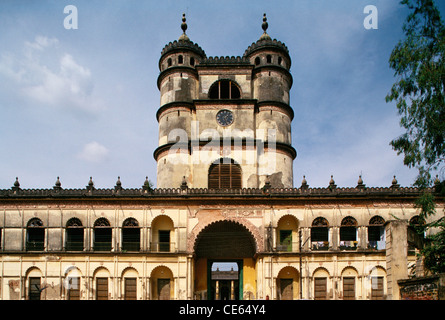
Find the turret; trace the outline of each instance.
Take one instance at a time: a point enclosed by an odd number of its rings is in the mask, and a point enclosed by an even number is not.
[[[276,173],[271,173],[269,178],[273,186],[283,186],[287,187],[292,186],[293,182],[292,166],[293,160],[296,156],[296,151],[291,145],[291,122],[294,116],[294,112],[290,105],[289,94],[293,80],[290,71],[291,61],[288,49],[284,43],[270,37],[267,32],[268,26],[266,14],[264,14],[262,26],[263,32],[258,41],[249,46],[245,52],[243,57],[247,58],[254,67],[252,74],[252,82],[253,98],[257,100],[258,111],[256,115],[257,131],[257,139],[264,141],[265,145],[276,146],[278,152],[274,152],[270,147],[267,155],[260,155],[258,159],[260,163],[275,163],[271,170]],[[260,173],[260,184],[262,185],[265,180],[265,175]],[[282,173],[278,180],[278,173]]]
[[[199,81],[196,66],[200,61],[206,57],[205,52],[196,44],[191,41],[186,33],[187,27],[185,15],[183,13],[181,28],[183,32],[179,39],[167,44],[162,51],[159,63],[160,74],[157,81],[160,92],[160,107],[157,113],[157,119],[159,123],[159,146],[154,155],[158,165],[158,187],[166,187],[172,185],[180,185],[182,177],[178,177],[178,182],[171,174],[173,165],[182,166],[175,161],[170,161],[167,157],[167,153],[162,151],[169,150],[171,145],[177,141],[178,137],[188,139],[191,135],[190,129],[193,109],[193,100],[197,98],[199,85]],[[170,181],[164,183],[164,179]],[[187,145],[187,140],[183,142]]]

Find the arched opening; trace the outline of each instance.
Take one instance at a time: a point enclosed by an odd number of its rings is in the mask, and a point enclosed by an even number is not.
[[[162,215],[155,218],[152,223],[152,232],[151,247],[151,251],[156,252],[175,252],[175,242],[173,241],[174,237],[174,226],[173,222],[169,216]]]
[[[357,285],[358,273],[356,269],[352,267],[346,267],[342,272],[341,276],[342,286],[342,296],[343,300],[355,300],[357,294],[356,290]]]
[[[340,249],[343,250],[353,250],[357,249],[357,222],[355,218],[348,216],[343,219],[341,223],[340,232]]]
[[[370,295],[371,300],[384,300],[386,299],[387,291],[386,282],[387,284],[386,274],[386,270],[379,266],[375,266],[377,267],[372,268],[368,278],[369,283],[368,284],[370,288],[370,294],[368,291],[368,296]]]
[[[321,267],[315,270],[313,274],[313,284],[314,300],[327,300],[332,295],[327,293],[331,292],[330,282],[328,281],[330,278],[330,274],[325,268]]]
[[[63,285],[64,285],[66,299],[69,300],[81,300],[82,296],[81,295],[81,283],[82,275],[80,271],[77,267],[73,266],[70,266],[65,272],[65,277]]]
[[[194,248],[195,258],[195,296],[198,298],[212,300],[221,300],[242,299],[246,297],[254,298],[256,290],[256,278],[254,256],[257,250],[255,239],[249,230],[241,224],[233,221],[224,220],[212,223],[202,230],[198,235],[195,242]]]
[[[150,279],[151,281],[151,300],[171,300],[174,296],[174,280],[172,271],[168,267],[164,266],[157,266],[151,273]]]
[[[42,283],[42,274],[41,270],[36,267],[31,267],[26,273],[27,283],[26,281],[27,288],[25,288],[27,291],[27,299],[30,300],[41,300],[41,294],[44,289],[46,285],[45,283]]]
[[[299,298],[298,296],[300,288],[299,287],[299,272],[293,267],[288,266],[281,269],[277,277],[277,296],[279,300],[295,300]]]
[[[112,248],[112,229],[109,222],[106,218],[100,218],[95,221],[94,225],[93,250],[96,251],[110,251]]]
[[[287,215],[280,218],[278,222],[277,229],[277,251],[286,252],[296,252],[298,248],[298,221],[295,217],[290,215]]]
[[[312,222],[311,231],[311,246],[312,250],[328,250],[329,248],[329,225],[328,220],[323,217],[318,217]]]
[[[139,251],[140,249],[140,231],[139,224],[137,220],[133,218],[128,218],[123,222],[122,231],[122,250],[125,251]]]
[[[208,180],[208,188],[211,189],[236,188],[242,188],[242,175],[241,166],[232,159],[225,158],[221,158],[212,163],[209,169]]]
[[[370,219],[368,229],[368,248],[377,250],[381,250],[385,249],[386,244],[385,233],[385,226],[384,228],[385,221],[382,217],[378,216],[375,216]]]
[[[122,276],[122,283],[124,296],[124,300],[137,300],[138,294],[138,286],[137,284],[139,276],[137,271],[133,268],[132,267],[128,267],[123,271]]]
[[[107,269],[103,267],[99,267],[99,268],[95,270],[93,277],[94,281],[93,285],[93,289],[95,292],[95,296],[96,300],[109,300],[111,297],[111,292],[109,284],[110,284],[110,273]]]
[[[26,244],[26,251],[44,251],[45,230],[43,226],[43,222],[38,218],[33,218],[27,223]]]
[[[240,99],[241,97],[241,93],[239,88],[234,82],[230,80],[224,79],[225,80],[220,80],[216,82],[210,87],[209,92],[209,99]]]
[[[80,219],[76,218],[72,218],[67,221],[66,228],[66,238],[65,247],[67,251],[82,251],[84,247],[84,228]]]

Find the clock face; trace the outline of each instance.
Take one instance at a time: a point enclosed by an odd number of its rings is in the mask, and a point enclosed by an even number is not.
[[[216,118],[217,122],[222,126],[227,126],[233,123],[234,117],[233,119],[233,114],[231,111],[227,110],[222,110],[217,113]]]

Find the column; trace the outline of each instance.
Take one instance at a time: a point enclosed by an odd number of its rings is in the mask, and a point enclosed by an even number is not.
[[[219,300],[219,280],[216,280],[215,296],[215,300]]]
[[[387,287],[388,299],[393,300],[400,300],[400,292],[397,280],[406,279],[408,278],[407,260],[407,232],[408,220],[392,220],[385,223],[386,237],[386,253],[387,275]]]

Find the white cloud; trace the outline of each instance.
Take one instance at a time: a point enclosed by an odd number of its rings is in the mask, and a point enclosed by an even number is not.
[[[59,42],[57,39],[40,36],[37,36],[33,42],[24,42],[24,54],[3,54],[0,60],[0,73],[14,81],[17,87],[16,91],[22,93],[34,103],[38,103],[57,108],[66,108],[75,111],[82,111],[90,113],[94,113],[103,110],[103,105],[93,94],[94,84],[92,74],[90,70],[76,62],[72,55],[66,53],[60,54],[56,49]]]
[[[106,147],[102,145],[97,142],[93,141],[85,145],[82,151],[78,154],[78,158],[85,161],[95,163],[100,163],[108,159],[109,150]]]

